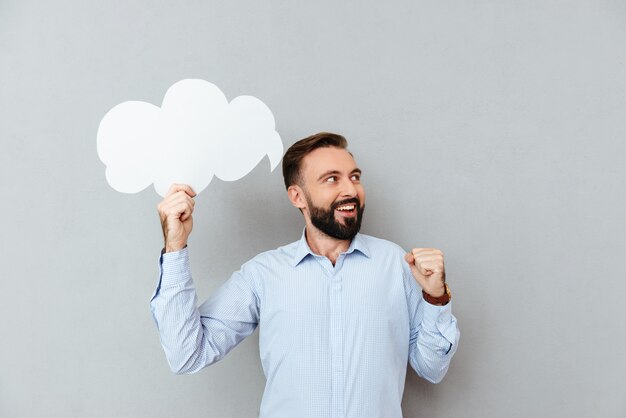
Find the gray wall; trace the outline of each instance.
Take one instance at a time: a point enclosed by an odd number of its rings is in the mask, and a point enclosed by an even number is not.
[[[167,87],[182,78],[203,78],[217,84],[230,99],[245,93],[259,97],[272,109],[285,144],[322,129],[345,133],[364,173],[368,202],[363,232],[394,240],[405,247],[438,246],[446,253],[449,280],[462,333],[461,345],[442,384],[426,384],[409,371],[403,406],[407,417],[626,417],[623,381],[625,375],[626,207],[626,4],[618,1],[320,1],[310,2],[266,1],[55,1],[0,1],[0,232],[0,416],[14,417],[251,417],[257,413],[264,383],[255,333],[221,362],[193,376],[173,376],[168,369],[147,304],[157,281],[161,234],[155,207],[159,198],[151,188],[137,195],[118,194],[107,185],[96,151],[96,133],[99,121],[113,105],[132,98],[159,104]],[[198,292],[203,299],[253,254],[298,239],[302,225],[299,213],[288,204],[279,170],[271,173],[266,159],[248,176],[234,184],[215,181],[198,199],[190,248]]]

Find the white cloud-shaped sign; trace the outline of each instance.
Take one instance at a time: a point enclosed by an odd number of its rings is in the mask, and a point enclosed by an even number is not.
[[[229,103],[220,89],[212,83],[198,79],[186,79],[173,84],[166,93],[161,107],[141,101],[126,101],[112,108],[101,121],[97,135],[97,150],[100,158],[106,166],[106,179],[115,190],[125,193],[137,193],[152,184],[159,195],[164,196],[172,183],[187,183],[198,193],[207,187],[214,176],[226,181],[238,180],[247,174],[267,155],[273,171],[282,158],[283,146],[280,136],[276,131],[274,118],[269,108],[260,100],[251,96],[238,96]]]

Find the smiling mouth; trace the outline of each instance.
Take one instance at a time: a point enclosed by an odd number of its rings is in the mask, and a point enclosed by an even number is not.
[[[357,212],[357,203],[356,203],[350,202],[352,203],[344,203],[334,208],[335,212],[339,214],[339,216],[346,217],[352,217],[356,216]]]
[[[344,212],[353,212],[356,208],[356,204],[350,204],[346,205],[343,205],[336,208],[337,211]]]

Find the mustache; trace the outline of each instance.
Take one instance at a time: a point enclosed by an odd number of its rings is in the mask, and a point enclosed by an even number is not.
[[[353,203],[356,204],[357,209],[361,207],[360,200],[360,199],[356,198],[351,198],[347,199],[334,203],[331,207],[332,210],[335,210],[336,208],[344,205]]]

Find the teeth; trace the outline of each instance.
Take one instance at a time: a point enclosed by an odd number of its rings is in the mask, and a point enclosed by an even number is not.
[[[337,208],[337,210],[344,211],[350,211],[354,209],[356,207],[353,205],[348,205],[346,206],[342,206]]]

